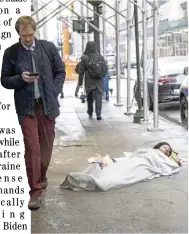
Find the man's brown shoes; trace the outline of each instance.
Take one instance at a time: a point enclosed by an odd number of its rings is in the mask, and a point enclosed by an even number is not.
[[[28,208],[31,210],[36,210],[40,208],[41,204],[41,197],[31,197],[29,203],[28,204]]]
[[[31,197],[29,202],[28,204],[28,208],[31,210],[36,210],[40,208],[41,204],[41,197]],[[47,178],[46,180],[42,181],[41,183],[42,189],[46,189],[48,184]]]

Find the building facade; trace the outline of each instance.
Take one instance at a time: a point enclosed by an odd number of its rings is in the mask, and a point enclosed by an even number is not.
[[[175,1],[171,0],[159,0],[159,13],[158,36],[158,52],[160,57],[171,56],[184,56],[188,55],[188,15],[187,0],[179,0]],[[151,58],[153,54],[152,48],[153,46],[153,12],[152,8],[148,5],[147,18],[148,18],[147,29],[148,43],[147,41],[148,47],[148,57]],[[120,26],[121,30],[121,38],[120,49],[122,54],[121,57],[126,57],[127,39],[127,25],[126,20],[125,22],[121,22]],[[141,45],[142,37],[142,25],[141,23],[142,19],[142,15],[139,9],[138,11],[139,25],[139,40]],[[133,45],[135,44],[134,39],[135,41],[134,29],[131,35]]]

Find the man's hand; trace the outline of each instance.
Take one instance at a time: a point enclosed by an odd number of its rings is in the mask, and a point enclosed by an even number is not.
[[[39,79],[39,76],[29,76],[30,73],[28,72],[23,72],[22,75],[23,80],[28,83],[34,82],[34,81]]]

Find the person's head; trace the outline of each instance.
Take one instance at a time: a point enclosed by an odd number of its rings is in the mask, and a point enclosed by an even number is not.
[[[166,142],[161,142],[154,146],[154,149],[158,149],[162,152],[167,156],[170,156],[172,152],[172,149],[170,145]]]
[[[35,38],[36,24],[36,23],[32,17],[28,16],[22,16],[21,17],[20,16],[16,22],[15,27],[15,28],[17,32],[20,37],[20,39],[22,42],[26,47],[30,47],[32,45]]]
[[[93,41],[89,41],[86,45],[85,51],[84,54],[96,53],[97,51],[95,43]]]

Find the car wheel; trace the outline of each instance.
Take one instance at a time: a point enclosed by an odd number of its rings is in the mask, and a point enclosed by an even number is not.
[[[180,105],[180,109],[181,117],[182,126],[186,128],[187,130],[188,128],[188,102],[186,98],[187,97],[182,97]]]

